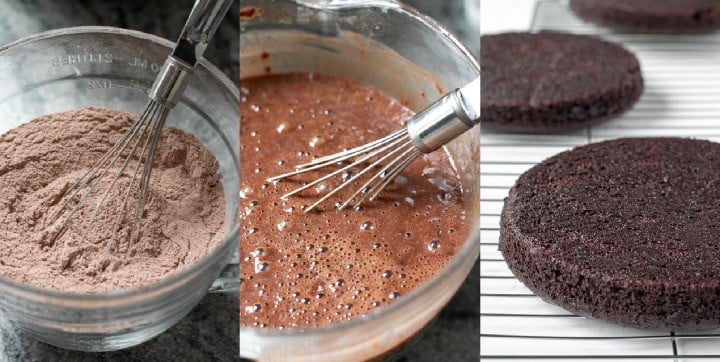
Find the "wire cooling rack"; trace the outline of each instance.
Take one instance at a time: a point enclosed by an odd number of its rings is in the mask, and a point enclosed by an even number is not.
[[[720,330],[691,333],[661,332],[619,327],[603,322],[574,315],[556,306],[544,302],[513,277],[497,248],[499,233],[499,220],[504,198],[519,175],[537,163],[560,152],[591,142],[621,137],[658,136],[692,137],[720,142],[720,33],[701,35],[655,35],[621,34],[583,22],[572,13],[565,2],[554,0],[538,0],[531,30],[553,30],[598,35],[605,39],[623,44],[639,57],[646,86],[640,100],[631,111],[617,119],[573,133],[558,135],[525,135],[482,132],[481,191],[481,356],[483,360],[506,359],[535,361],[641,359],[645,361],[675,361],[720,360]]]

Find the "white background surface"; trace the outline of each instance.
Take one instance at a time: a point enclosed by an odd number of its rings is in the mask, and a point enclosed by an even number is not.
[[[535,0],[480,0],[481,11],[480,16],[481,21],[480,24],[481,34],[485,34],[514,31],[526,31],[529,29],[533,16],[535,5]]]

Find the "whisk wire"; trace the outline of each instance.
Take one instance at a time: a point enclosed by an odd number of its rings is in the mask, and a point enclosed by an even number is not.
[[[382,177],[383,181],[372,188],[368,193],[369,197],[368,200],[373,201],[387,185],[390,182],[397,177],[402,170],[403,170],[418,157],[422,154],[419,150],[415,149],[410,149],[404,153],[401,157],[406,157],[402,162],[391,171],[389,175]],[[359,201],[357,205],[359,205],[365,200],[364,198]],[[408,151],[413,151],[408,158],[407,155]]]
[[[272,177],[267,179],[268,181],[273,182],[310,171],[315,170],[346,161],[361,154],[366,153],[382,144],[393,141],[407,133],[406,130],[399,130],[381,139],[372,142],[365,145],[339,152],[335,154],[317,158],[307,163],[296,166],[296,170],[292,172],[287,173]]]
[[[362,157],[348,165],[345,166],[331,173],[282,196],[282,198],[287,198],[317,184],[368,161],[368,160],[389,149],[395,146],[403,140],[401,139],[397,139],[379,149],[370,152]],[[319,168],[325,167],[328,165],[337,163],[345,160],[348,158],[344,158],[338,161],[325,163],[308,168],[303,169],[295,172],[295,174],[307,172]],[[360,173],[349,179],[347,183],[350,183],[366,172],[367,168]],[[323,200],[337,192],[338,188],[337,188],[330,193]],[[311,207],[308,211],[312,209]]]
[[[139,237],[139,227],[147,197],[149,183],[155,155],[159,142],[161,134],[161,130],[164,126],[167,114],[169,109],[161,105],[162,110],[159,118],[155,120],[154,129],[152,133],[152,142],[146,158],[140,185],[140,194],[133,225],[130,231],[130,239],[131,243]],[[130,244],[126,252],[129,256],[131,249]]]
[[[116,173],[111,183],[102,197],[98,202],[92,215],[88,220],[83,238],[84,239],[94,223],[104,202],[110,194],[110,191],[125,172],[130,162],[135,151],[143,139],[143,135],[147,133],[147,130],[151,123],[147,120],[152,120],[156,112],[157,107],[151,105],[134,124],[136,124],[143,127],[139,133],[135,132],[139,129],[131,126],[129,141],[131,141],[137,134],[141,135],[135,141],[128,155],[125,159],[121,167],[120,171]],[[121,156],[125,147],[121,147],[114,158],[106,167],[103,173],[96,182],[97,185],[105,174],[115,162],[115,160]],[[127,189],[130,190],[140,165],[139,161]],[[121,212],[117,214],[121,216],[124,209],[124,202],[121,207]],[[144,149],[147,145],[147,139],[143,145]],[[150,108],[154,111],[149,112]],[[151,116],[146,117],[147,113]],[[92,192],[93,190],[88,191]]]
[[[359,194],[363,193],[367,193],[369,190],[369,185],[380,175],[386,172],[388,168],[393,164],[389,163],[381,168],[381,170],[379,171],[359,188],[338,207],[339,211],[343,209],[355,199]],[[357,176],[359,176],[367,172],[376,167],[386,160],[391,157],[409,144],[411,144],[411,141],[406,141],[405,143],[389,152],[379,159],[375,161],[370,165],[362,170]],[[395,143],[403,140],[400,139],[394,142]],[[359,203],[354,206],[356,207],[359,206]],[[350,182],[346,183],[349,184]]]
[[[355,205],[355,209],[367,200],[372,201],[406,168],[423,153],[433,152],[480,123],[480,76],[462,87],[454,90],[445,95],[417,114],[406,123],[406,127],[379,139],[360,146],[327,156],[317,158],[308,163],[296,167],[296,171],[269,178],[268,181],[276,181],[299,174],[338,164],[353,159],[350,164],[286,194],[281,197],[285,199],[351,168],[370,163],[365,168],[336,187],[307,208],[301,208],[307,213],[336,193],[353,183],[370,170],[380,168],[380,170],[374,174],[358,189],[343,202],[336,204],[340,211],[361,195]],[[383,166],[380,164],[393,157],[389,163]],[[378,158],[372,163],[372,158]]]
[[[297,166],[295,171],[269,178],[268,181],[275,182],[296,175],[346,162],[350,163],[315,180],[293,190],[281,196],[281,199],[286,199],[351,169],[368,164],[357,173],[353,175],[329,192],[325,194],[314,203],[303,209],[306,214],[349,185],[353,184],[370,171],[380,167],[379,171],[374,174],[358,189],[343,201],[336,205],[338,210],[344,209],[360,195],[365,194],[354,204],[357,209],[366,199],[372,201],[399,173],[421,154],[409,137],[408,129],[404,128],[372,142],[327,156],[317,158],[308,163]],[[389,163],[383,164],[389,159]]]
[[[120,205],[120,210],[116,216],[109,242],[106,250],[109,252],[114,248],[117,240],[117,235],[122,223],[131,193],[138,173],[143,163],[143,158],[145,158],[145,167],[148,167],[148,162],[152,163],[152,159],[147,157],[145,154],[148,149],[148,144],[150,144],[150,152],[154,146],[151,142],[152,137],[159,136],[160,129],[156,127],[160,120],[164,120],[166,109],[165,107],[154,102],[150,102],[148,108],[154,109],[147,118],[141,120],[145,125],[143,132],[141,132],[133,148],[130,152],[123,167],[116,177],[119,178],[125,171],[127,164],[135,153],[135,150],[142,140],[144,139],[143,145],[139,154],[137,163],[128,184],[123,200]],[[136,239],[133,234],[135,229],[139,225],[134,223],[132,227],[127,234],[129,238],[127,252],[128,254],[132,244]],[[138,207],[142,207],[142,199],[147,195],[141,192],[138,201]],[[150,132],[146,131],[150,128]]]
[[[143,124],[141,120],[146,119],[147,114],[152,110],[149,106],[138,120],[131,125],[131,126],[115,144],[97,161],[93,165],[77,182],[63,193],[60,200],[65,199],[60,206],[46,221],[45,226],[56,222],[59,218],[62,212],[67,209],[72,201],[82,192],[80,198],[64,217],[56,231],[50,235],[50,244],[56,241],[65,231],[70,220],[84,202],[95,190],[116,161],[121,156],[122,152],[133,139]],[[88,227],[86,227],[86,231],[83,235],[83,240],[87,233]],[[85,188],[88,184],[90,184],[89,188]],[[100,175],[96,176],[101,169]]]
[[[356,208],[364,202],[373,191],[377,190],[377,194],[388,184],[401,169],[397,171],[397,167],[388,173],[388,171],[400,160],[407,157],[407,155],[413,151],[414,147],[411,141],[408,141],[395,151],[399,151],[405,148],[405,150],[397,156],[389,163],[386,165],[365,183],[359,190],[346,201],[347,205],[356,197],[362,193],[363,195],[356,203],[353,207]],[[373,196],[370,200],[371,202],[374,198]],[[372,187],[369,185],[375,183]]]
[[[64,234],[72,217],[78,212],[88,197],[94,194],[120,158],[127,152],[118,172],[114,176],[110,183],[104,190],[85,224],[81,240],[85,241],[96,221],[105,203],[133,160],[137,159],[136,164],[129,179],[123,200],[120,204],[120,209],[117,213],[111,235],[105,251],[110,251],[115,247],[118,235],[133,188],[141,168],[143,172],[140,183],[140,190],[136,212],[136,218],[128,233],[129,238],[128,253],[137,236],[140,220],[147,196],[147,188],[152,168],[152,164],[162,129],[169,110],[166,106],[151,101],[142,114],[110,149],[94,163],[92,167],[72,186],[65,191],[61,197],[62,202],[57,210],[46,220],[46,225],[61,221],[53,234],[49,235],[51,243]],[[79,197],[76,203],[72,202]]]
[[[304,168],[321,163],[327,165],[340,162],[366,152],[386,143],[393,141],[406,135],[408,130],[404,129],[400,129],[384,137],[366,144],[359,146],[337,153],[330,155],[319,157],[306,164],[297,166],[297,168]]]
[[[326,194],[317,201],[304,210],[305,212],[309,212],[326,200],[358,179],[363,175],[379,165],[394,154],[399,148],[396,148],[372,163],[353,176],[330,192]],[[369,159],[391,147],[392,147],[397,143],[402,141],[402,139],[394,141],[381,149],[371,153],[348,166],[347,168],[356,166],[366,162]],[[351,201],[354,196],[350,196],[352,197],[338,207],[338,209],[343,209],[345,205]]]
[[[136,122],[131,127],[120,139],[120,140],[113,145],[77,182],[67,189],[65,191],[61,196],[60,200],[66,199],[65,200],[56,211],[47,218],[43,226],[46,226],[55,222],[63,211],[67,208],[70,203],[80,192],[87,184],[91,182],[101,167],[109,158],[113,158],[109,165],[111,165],[120,154],[115,152],[118,148],[124,148],[129,143],[134,132],[140,125],[140,123]],[[69,219],[75,211],[72,211],[65,219]],[[108,165],[103,173],[104,174],[109,167]],[[81,199],[78,204],[82,203],[83,197]]]

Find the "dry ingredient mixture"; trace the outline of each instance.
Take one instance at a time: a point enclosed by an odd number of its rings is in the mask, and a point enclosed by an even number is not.
[[[72,218],[67,231],[53,242],[49,241],[45,220],[56,210],[65,189],[73,184],[115,143],[135,119],[131,114],[114,110],[90,107],[84,109],[46,115],[11,130],[0,136],[0,265],[0,275],[36,287],[84,293],[99,293],[148,285],[167,278],[202,258],[223,239],[221,229],[224,217],[224,197],[216,159],[195,137],[180,130],[167,127],[163,131],[155,162],[139,240],[134,243],[128,254],[127,221],[123,226],[115,244],[110,246],[109,239],[124,188],[115,187],[89,233],[83,238],[85,223],[101,195],[97,192],[87,199],[76,215]],[[120,171],[118,167],[109,171],[113,176]],[[135,203],[131,201],[132,211],[127,214],[132,218]],[[107,180],[100,188],[110,186]]]
[[[439,272],[460,248],[468,233],[458,176],[446,154],[440,151],[423,156],[410,165],[375,202],[365,204],[362,210],[333,210],[334,202],[351,194],[359,184],[342,191],[339,196],[320,206],[320,212],[303,213],[301,209],[340,183],[340,179],[321,184],[314,189],[283,201],[281,195],[323,175],[329,171],[311,172],[277,184],[267,183],[266,178],[287,172],[295,165],[376,139],[402,127],[412,113],[396,101],[365,85],[333,77],[311,74],[288,74],[241,80],[241,251],[240,325],[278,329],[312,327],[357,318],[404,296]]]

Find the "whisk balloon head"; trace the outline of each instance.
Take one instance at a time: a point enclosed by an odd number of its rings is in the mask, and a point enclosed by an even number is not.
[[[433,152],[478,124],[480,116],[480,77],[477,78],[461,88],[451,91],[411,118],[407,123],[407,127],[373,142],[328,156],[318,158],[309,163],[297,166],[296,171],[270,178],[269,181],[277,181],[300,174],[332,166],[341,165],[338,169],[282,196],[287,198],[347,171],[365,165],[363,169],[348,179],[304,210],[308,212],[341,190],[352,184],[361,184],[351,196],[338,203],[338,208],[342,209],[353,203],[356,208],[366,200],[373,201],[391,181],[421,154]],[[368,180],[362,183],[361,177],[370,175]]]
[[[148,194],[148,189],[152,168],[152,164],[169,108],[155,102],[151,101],[142,114],[110,149],[81,177],[63,192],[44,223],[46,231],[42,243],[46,245],[53,244],[66,232],[71,224],[82,224],[80,242],[90,242],[87,238],[105,240],[106,254],[118,249],[118,239],[125,239],[127,243],[126,255],[129,255],[133,244],[139,237],[139,228]],[[113,218],[111,231],[97,231],[98,217]],[[97,235],[105,232],[109,235]],[[130,204],[134,202],[134,208]]]
[[[367,144],[330,155],[317,158],[308,163],[296,166],[295,171],[270,178],[267,181],[276,182],[297,175],[317,170],[334,167],[335,170],[282,196],[285,199],[333,178],[344,175],[348,175],[351,170],[362,168],[350,177],[343,177],[343,182],[309,206],[304,208],[304,212],[309,212],[342,190],[354,184],[357,189],[350,196],[335,205],[341,210],[351,205],[356,208],[368,201],[373,201],[388,185],[399,174],[422,153],[415,145],[409,136],[407,129],[401,129],[387,136]]]

